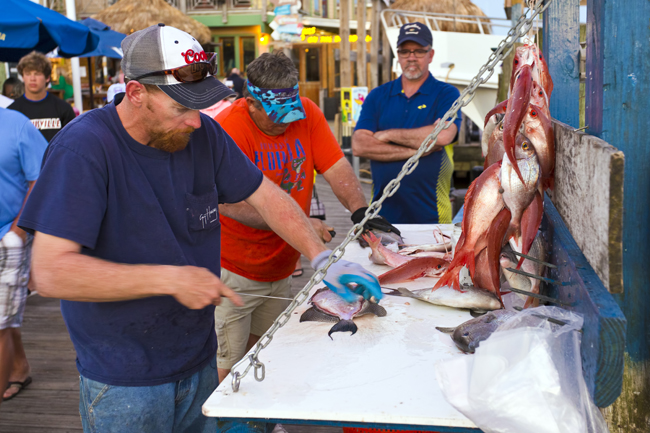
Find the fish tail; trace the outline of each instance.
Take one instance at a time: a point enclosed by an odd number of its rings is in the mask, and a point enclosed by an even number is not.
[[[335,332],[351,332],[354,336],[358,329],[355,323],[351,320],[341,320],[333,326],[328,333],[328,335],[332,340],[331,334]]]
[[[459,274],[460,270],[463,266],[456,266],[458,267],[449,268],[442,276],[433,288],[432,291],[433,291],[442,287],[447,286],[453,287],[455,290],[460,291]]]
[[[374,249],[379,245],[380,241],[372,232],[369,231],[361,235],[364,240],[365,240],[372,249]]]

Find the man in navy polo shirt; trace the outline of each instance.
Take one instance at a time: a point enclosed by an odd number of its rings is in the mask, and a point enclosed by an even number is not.
[[[398,60],[403,72],[401,77],[372,90],[365,101],[352,138],[352,148],[355,155],[370,159],[373,182],[374,200],[378,199],[389,182],[397,176],[406,160],[415,154],[423,141],[433,130],[436,122],[445,114],[459,96],[459,91],[451,85],[436,80],[427,69],[434,57],[432,34],[427,26],[418,22],[405,24],[400,30],[398,41]],[[423,156],[414,172],[404,178],[398,191],[383,203],[380,214],[393,223],[417,224],[422,223],[451,223],[452,213],[449,196],[451,179],[453,172],[453,145],[461,120],[460,113],[458,119],[447,129],[443,130],[438,136],[436,145],[432,152]]]
[[[198,42],[187,33],[161,24],[133,33],[124,39],[122,67],[128,80],[125,93],[116,96],[115,103],[79,116],[56,135],[47,150],[39,177],[18,224],[34,235],[32,278],[41,296],[61,298],[62,313],[77,353],[77,367],[80,373],[80,411],[84,432],[156,433],[163,432],[216,433],[216,419],[202,416],[201,406],[218,385],[214,309],[223,295],[239,306],[242,300],[220,281],[220,239],[219,204],[247,201],[274,231],[311,260],[314,267],[321,268],[330,254],[297,204],[263,175],[216,122],[199,112],[233,93],[215,78],[217,56],[205,53]],[[346,295],[343,281],[361,284],[356,290],[365,297],[382,297],[377,279],[358,265],[341,260],[330,267],[324,281],[335,292]]]

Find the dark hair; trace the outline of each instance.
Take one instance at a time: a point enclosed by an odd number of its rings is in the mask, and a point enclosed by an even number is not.
[[[24,85],[18,78],[14,77],[9,77],[4,81],[2,91],[2,95],[14,99],[16,99],[24,94]],[[7,89],[11,85],[11,93],[8,92]]]
[[[20,59],[17,67],[18,73],[22,76],[24,71],[35,71],[43,73],[48,83],[51,77],[52,67],[51,63],[47,57],[43,54],[35,51],[33,51]]]
[[[299,78],[299,73],[294,64],[282,51],[279,50],[272,53],[265,53],[250,63],[247,67],[246,71],[248,79],[253,85],[260,88],[273,89],[278,89],[289,88],[298,84]]]
[[[294,87],[299,82],[299,73],[294,64],[282,51],[279,50],[272,53],[265,53],[250,63],[247,67],[246,71],[248,80],[256,87],[267,89],[281,89]],[[253,103],[256,109],[260,110],[263,108],[260,102],[255,99]],[[242,92],[244,98],[251,96],[245,85]]]

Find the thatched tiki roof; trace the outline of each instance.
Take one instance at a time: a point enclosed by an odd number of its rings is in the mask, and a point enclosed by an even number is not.
[[[391,4],[390,9],[406,10],[416,12],[424,12],[461,15],[486,16],[481,9],[469,0],[397,0]],[[441,31],[451,31],[473,33],[480,33],[478,24],[438,20],[438,24]],[[489,26],[489,19],[484,21],[488,24],[482,26],[484,33],[491,33]]]
[[[164,0],[121,0],[91,17],[112,27],[112,29],[127,35],[155,24],[162,23],[182,30],[190,34],[202,44],[211,43],[211,32],[207,26],[185,15],[179,10],[171,6]]]

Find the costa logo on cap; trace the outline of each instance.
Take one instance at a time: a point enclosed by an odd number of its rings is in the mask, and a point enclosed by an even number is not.
[[[207,61],[208,57],[204,51],[196,52],[196,53],[191,49],[184,52],[180,55],[184,57],[186,63],[188,64],[196,62],[203,62]]]

